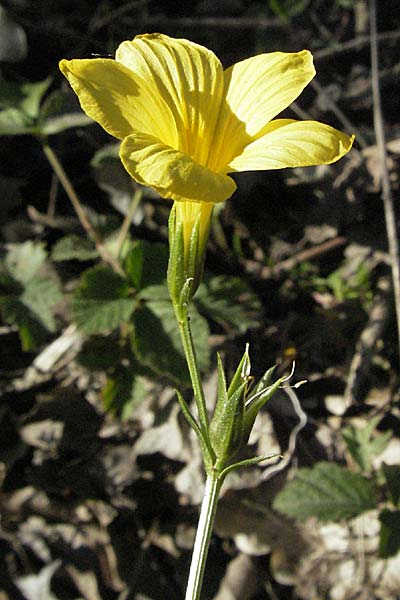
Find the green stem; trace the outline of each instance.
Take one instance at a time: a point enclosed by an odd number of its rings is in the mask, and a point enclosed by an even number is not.
[[[223,480],[217,472],[211,472],[207,477],[195,542],[186,593],[185,600],[199,600],[201,591],[208,551],[212,533],[220,490]]]
[[[190,327],[190,323],[188,311],[188,306],[175,308],[176,315],[179,326],[183,346],[193,388],[194,395],[198,411],[201,428],[207,440],[209,439],[208,430],[209,432],[209,421],[206,406],[205,398],[198,366],[196,356],[193,340]]]
[[[117,273],[123,275],[123,271],[117,260],[108,252],[100,238],[90,222],[86,212],[82,205],[78,196],[60,161],[54,151],[50,146],[47,141],[41,140],[44,153],[53,169],[71,202],[76,212],[82,226],[96,246],[97,250],[104,261],[110,264]]]

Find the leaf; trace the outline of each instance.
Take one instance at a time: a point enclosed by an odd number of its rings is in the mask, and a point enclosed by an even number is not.
[[[398,553],[400,549],[400,511],[391,511],[388,509],[383,509],[379,516],[381,524],[379,550],[379,555],[384,558],[392,557]]]
[[[77,356],[77,362],[85,368],[91,371],[108,370],[119,365],[125,357],[124,349],[116,339],[112,339],[110,335],[106,336],[94,335],[83,343],[81,348]]]
[[[170,300],[153,300],[147,302],[133,313],[132,319],[134,330],[132,336],[132,344],[134,352],[138,360],[158,375],[170,377],[174,382],[189,384],[190,380],[182,347],[179,330]],[[193,305],[190,310],[190,321],[200,369],[206,372],[209,362],[208,336],[209,332],[208,325],[205,319],[199,315]],[[157,293],[155,285],[152,289]],[[160,286],[163,290],[166,286]]]
[[[380,420],[379,416],[369,420],[369,422],[363,427],[355,427],[351,426],[347,427],[342,430],[342,436],[352,457],[359,466],[363,472],[369,473],[372,468],[372,461],[384,451],[389,441],[393,434],[389,431],[382,433],[375,431]]]
[[[43,244],[39,243],[35,243],[31,241],[28,241],[22,244],[12,246],[7,254],[4,263],[5,266],[14,279],[24,285],[30,281],[35,275],[38,270],[46,260],[47,254]]]
[[[48,96],[40,107],[39,120],[38,126],[42,134],[47,135],[53,135],[73,127],[81,127],[93,124],[93,121],[89,118],[80,110],[79,105],[72,93],[56,90]]]
[[[151,285],[156,285],[160,284],[166,280],[167,269],[168,265],[168,250],[166,245],[158,243],[151,244],[145,241],[141,240],[133,243],[132,249],[129,252],[125,260],[124,267],[129,279],[135,288],[142,289]]]
[[[0,136],[6,136],[23,135],[34,134],[36,131],[36,127],[32,122],[25,114],[18,110],[13,108],[11,108],[0,111]]]
[[[382,465],[382,470],[384,474],[389,497],[394,506],[400,507],[400,465],[388,465],[384,463]]]
[[[148,395],[148,389],[147,380],[142,376],[137,374],[133,368],[120,365],[114,371],[108,378],[105,386],[102,391],[104,406],[106,411],[123,420],[129,419],[135,409]]]
[[[311,517],[316,517],[323,521],[327,521],[353,517],[367,510],[375,508],[377,503],[377,490],[373,483],[358,473],[354,473],[345,468],[333,463],[319,462],[312,468],[300,469],[293,480],[287,483],[283,489],[276,497],[273,505],[275,509],[291,517],[301,520]]]
[[[51,256],[54,261],[59,262],[71,260],[87,261],[98,257],[98,253],[92,241],[87,238],[73,234],[63,237],[57,241],[52,250]]]
[[[62,299],[62,294],[56,282],[50,279],[34,279],[26,286],[20,298],[23,304],[28,307],[42,325],[49,331],[55,331],[55,323],[51,308]]]
[[[124,215],[128,214],[131,207],[133,195],[136,188],[132,179],[122,165],[119,156],[119,151],[120,143],[115,144],[108,144],[97,151],[91,161],[91,165],[94,170],[94,175],[97,183],[102,190],[106,192],[113,207],[120,213]],[[135,211],[132,220],[135,224],[139,224],[143,217],[143,211],[139,205]]]
[[[31,119],[32,121],[38,117],[40,104],[43,97],[52,82],[51,78],[46,78],[45,80],[33,83],[27,82],[16,82],[2,81],[0,88],[0,108],[7,109],[12,108],[19,111]]]
[[[45,341],[48,333],[55,330],[55,323],[52,311],[53,306],[63,297],[57,285],[54,281],[47,279],[34,279],[21,291],[20,295],[11,295],[0,298],[0,306],[4,321],[9,324],[17,326],[21,340],[23,350],[28,351],[33,349]]]
[[[100,266],[87,270],[83,275],[81,285],[76,291],[72,300],[72,309],[73,317],[78,327],[86,333],[101,333],[113,330],[121,324],[128,321],[134,309],[134,302],[131,296],[128,282],[109,268],[104,266]]]
[[[17,326],[19,335],[21,340],[22,349],[25,351],[30,351],[45,341],[47,334],[46,330],[42,324],[36,319],[34,314],[21,301],[17,296],[12,296],[0,298],[0,307],[3,320],[8,324]]]
[[[249,328],[257,326],[260,320],[261,307],[261,303],[259,299],[245,282],[239,278],[220,275],[211,277],[205,280],[200,286],[194,299],[194,301],[201,312],[218,323],[225,327],[230,326],[240,333],[245,333]]]

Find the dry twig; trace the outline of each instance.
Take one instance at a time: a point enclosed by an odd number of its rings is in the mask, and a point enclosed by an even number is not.
[[[375,133],[381,166],[382,178],[382,197],[384,208],[389,252],[391,260],[391,265],[398,335],[398,348],[400,352],[400,264],[399,245],[396,224],[396,219],[387,161],[383,115],[382,112],[379,79],[377,24],[377,13],[375,0],[370,0],[370,30],[372,83],[373,103],[374,125]]]

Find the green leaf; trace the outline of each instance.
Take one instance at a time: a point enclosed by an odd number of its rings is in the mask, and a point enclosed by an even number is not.
[[[45,341],[49,333],[55,330],[55,323],[52,311],[53,306],[63,297],[56,283],[52,280],[38,279],[34,279],[22,290],[20,295],[11,295],[0,298],[0,307],[4,321],[9,324],[17,326],[20,337],[23,350],[28,351],[32,350]]]
[[[395,507],[400,507],[400,465],[387,465],[383,463],[382,470],[386,480],[386,484],[389,498]]]
[[[0,307],[4,321],[18,328],[23,350],[31,350],[46,340],[48,333],[56,329],[53,313],[53,307],[62,297],[57,282],[50,278],[37,277],[37,272],[46,260],[47,254],[42,244],[35,244],[29,241],[19,245],[11,246],[4,260],[0,265],[0,283],[2,287],[0,298]]]
[[[179,330],[170,300],[153,300],[147,302],[135,311],[132,317],[134,328],[132,339],[132,346],[138,360],[158,375],[170,377],[174,382],[189,384],[190,380],[182,347]],[[209,335],[208,325],[205,319],[199,315],[195,308],[191,306],[190,315],[190,321],[200,369],[206,372],[209,362],[208,334]],[[152,289],[156,292],[156,287]]]
[[[33,280],[27,284],[20,298],[22,303],[27,307],[35,317],[43,326],[47,330],[51,332],[55,330],[55,323],[52,311],[53,306],[62,299],[62,295],[56,282],[50,279],[38,279]]]
[[[0,136],[28,135],[37,133],[36,125],[22,112],[14,108],[11,108],[0,111]]]
[[[118,417],[124,420],[130,418],[135,408],[148,396],[149,388],[147,380],[142,376],[135,373],[131,367],[125,367],[121,365],[115,369],[112,375],[108,377],[107,381],[102,393],[105,410]]]
[[[220,275],[208,278],[200,285],[196,295],[194,301],[201,312],[211,319],[219,323],[226,328],[230,327],[241,333],[245,333],[249,328],[257,326],[260,320],[261,306],[259,298],[254,294],[246,283],[238,277],[232,277]]]
[[[152,244],[143,240],[139,240],[134,242],[125,260],[124,268],[128,277],[135,288],[142,289],[151,285],[156,285],[160,284],[166,280],[168,261],[168,249],[165,244],[156,243]]]
[[[384,558],[388,558],[396,555],[400,549],[400,511],[391,511],[387,509],[383,509],[379,516],[381,524],[379,550],[379,555]]]
[[[66,93],[60,90],[54,90],[46,99],[40,108],[38,127],[43,135],[53,135],[61,132],[67,129],[77,127],[81,127],[93,124],[93,120],[87,117],[83,111],[79,107],[78,103],[71,93]]]
[[[382,433],[375,431],[381,417],[378,416],[369,420],[369,422],[363,427],[357,427],[350,426],[343,429],[342,436],[352,457],[359,466],[363,472],[369,473],[372,468],[372,461],[383,452],[393,434],[389,431]]]
[[[4,261],[4,264],[8,271],[14,279],[24,285],[31,281],[35,274],[45,261],[47,257],[47,254],[43,244],[39,243],[35,243],[31,241],[28,241],[22,244],[12,246],[9,251]]]
[[[28,351],[32,350],[46,340],[47,332],[43,325],[37,320],[28,307],[24,305],[18,297],[14,296],[8,297],[0,297],[0,307],[3,320],[8,324],[17,326],[23,351]]]
[[[84,341],[76,359],[79,364],[90,371],[108,370],[119,365],[125,357],[125,351],[117,339],[112,339],[110,335],[105,336],[93,335],[88,340]]]
[[[33,120],[38,117],[40,104],[43,97],[52,82],[51,78],[46,78],[45,80],[33,83],[25,82],[14,82],[2,81],[0,88],[0,108],[5,109],[11,108],[19,110]]]
[[[358,473],[354,473],[345,468],[333,463],[319,462],[312,468],[300,469],[293,480],[287,483],[283,489],[276,497],[273,505],[275,509],[291,517],[301,520],[311,517],[316,517],[323,521],[335,520],[353,517],[376,507],[378,494],[376,488],[373,483]]]
[[[88,270],[84,273],[81,284],[75,293],[72,302],[72,309],[73,317],[78,327],[86,333],[101,333],[113,330],[122,323],[128,321],[134,309],[134,302],[130,295],[130,291],[128,282],[109,268],[104,266],[100,266]]]
[[[60,238],[53,247],[51,255],[53,260],[57,262],[72,260],[87,261],[98,257],[98,253],[93,243],[90,239],[74,234],[73,234]]]

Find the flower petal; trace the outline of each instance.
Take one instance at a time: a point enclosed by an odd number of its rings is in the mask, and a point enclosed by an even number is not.
[[[179,139],[175,147],[192,157],[198,164],[206,165],[216,126],[224,84],[222,65],[216,56],[209,50],[202,46],[183,39],[174,39],[162,34],[137,35],[133,41],[122,42],[116,53],[116,60],[130,69],[148,83],[154,95],[162,97],[168,106],[175,121]],[[167,145],[173,145],[169,140],[159,137]],[[155,118],[160,119],[159,115],[155,112]]]
[[[236,188],[235,182],[228,176],[214,172],[194,161],[190,156],[163,143],[157,138],[145,135],[140,132],[131,135],[123,140],[120,150],[120,157],[126,169],[133,178],[140,183],[153,188],[163,197],[181,201],[200,201],[217,203],[225,200],[231,196]]]
[[[347,135],[327,125],[314,121],[298,121],[284,119],[272,121],[264,130],[264,135],[247,146],[242,153],[231,161],[228,171],[245,171],[279,169],[289,167],[298,167],[328,164],[335,162],[347,153],[351,148],[354,138]]]
[[[71,61],[63,60],[59,63],[61,70],[78,96],[82,108],[87,115],[99,123],[106,131],[115,137],[122,139],[131,133],[133,128],[141,130],[146,133],[162,138],[172,144],[177,142],[177,133],[173,117],[168,107],[159,94],[155,94],[146,81],[137,76],[127,67],[111,59],[77,59]]]
[[[268,122],[290,105],[300,94],[315,75],[312,54],[305,50],[297,53],[288,53],[276,52],[258,55],[235,64],[224,72],[226,101],[222,104],[218,127],[215,138],[216,142],[210,166],[219,170],[229,163],[235,155],[240,153],[248,143],[261,135]]]

